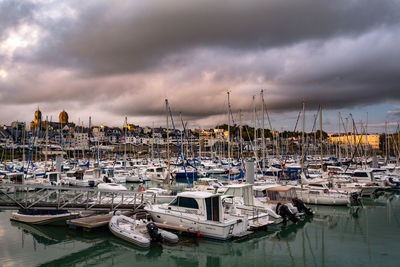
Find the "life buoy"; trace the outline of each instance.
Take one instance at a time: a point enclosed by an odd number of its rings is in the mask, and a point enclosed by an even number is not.
[[[238,184],[241,184],[242,182],[243,181],[238,181]]]
[[[197,181],[194,181],[193,184],[195,187],[197,185]]]
[[[139,189],[140,192],[142,192],[146,190],[144,186],[140,186]]]
[[[358,183],[358,179],[356,178],[354,178],[354,182]]]

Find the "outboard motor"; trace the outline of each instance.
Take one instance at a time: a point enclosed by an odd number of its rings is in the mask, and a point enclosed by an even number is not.
[[[146,227],[147,229],[152,241],[161,241],[162,238],[160,233],[158,231],[158,227],[152,222],[151,222],[146,225]]]
[[[353,192],[352,194],[351,192],[350,199],[350,204],[353,205],[358,206],[356,205],[361,205],[361,203],[359,195],[357,192]]]
[[[293,198],[292,201],[293,205],[297,208],[299,212],[303,212],[307,215],[311,216],[314,215],[314,212],[309,208],[305,205],[303,201],[297,198]]]
[[[287,219],[288,219],[293,222],[296,223],[299,219],[291,212],[287,206],[281,203],[278,203],[276,209],[276,213],[281,216],[284,220],[286,223]]]

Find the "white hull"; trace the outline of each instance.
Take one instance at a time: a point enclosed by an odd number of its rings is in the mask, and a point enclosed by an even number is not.
[[[316,195],[304,193],[302,194],[298,194],[298,196],[296,196],[306,204],[324,205],[341,206],[349,205],[350,203],[350,198],[332,196],[326,195]]]
[[[168,210],[163,210],[153,206],[152,208],[145,208],[151,215],[154,221],[161,224],[182,228],[182,232],[183,231],[194,233],[200,236],[223,240],[226,240],[243,233],[243,229],[247,229],[247,222],[243,219],[232,220],[222,223],[219,222],[206,220],[206,221],[200,219],[195,215],[192,217],[186,216],[180,212],[176,212]]]

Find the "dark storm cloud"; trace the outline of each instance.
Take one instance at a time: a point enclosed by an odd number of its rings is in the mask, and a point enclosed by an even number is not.
[[[156,66],[172,53],[182,53],[194,47],[219,47],[239,49],[262,49],[285,46],[306,40],[331,38],[337,36],[357,36],[373,27],[396,24],[400,21],[398,2],[377,0],[365,1],[350,1],[346,0],[332,1],[302,0],[293,1],[285,0],[266,1],[262,0],[244,1],[187,1],[173,0],[169,1],[100,1],[91,2],[78,11],[76,17],[59,21],[43,44],[37,55],[39,61],[63,67],[67,66],[77,68],[87,73],[102,75],[142,71]]]
[[[226,91],[232,90],[231,99],[233,111],[252,112],[252,95],[257,95],[257,107],[260,108],[259,89],[265,89],[266,106],[276,112],[300,110],[301,101],[305,101],[308,109],[315,109],[321,103],[325,109],[350,108],[362,105],[371,105],[389,101],[400,102],[400,54],[397,49],[400,45],[400,2],[396,0],[351,1],[347,0],[327,1],[316,0],[228,1],[169,1],[69,1],[68,13],[62,8],[57,8],[58,2],[51,3],[53,12],[46,12],[46,5],[42,5],[35,17],[35,25],[41,29],[40,39],[35,46],[16,49],[12,62],[4,68],[8,73],[7,79],[0,80],[0,103],[7,105],[27,105],[38,103],[50,105],[55,111],[57,105],[74,110],[85,110],[85,114],[100,113],[109,119],[124,116],[159,116],[164,114],[164,99],[168,98],[175,115],[182,112],[186,119],[201,120],[225,115],[227,110]]]
[[[2,0],[0,3],[0,40],[3,39],[8,30],[12,29],[23,23],[31,22],[33,18],[33,12],[35,9],[36,5],[30,2],[26,1]]]

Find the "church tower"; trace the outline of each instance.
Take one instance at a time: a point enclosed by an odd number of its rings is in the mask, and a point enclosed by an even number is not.
[[[59,123],[64,125],[68,124],[68,121],[69,117],[67,113],[67,111],[66,113],[64,109],[59,115]]]

